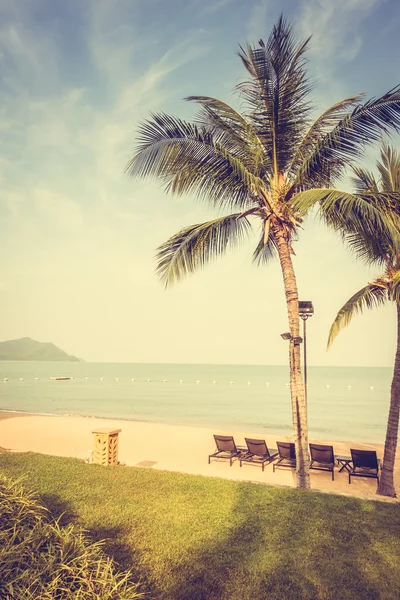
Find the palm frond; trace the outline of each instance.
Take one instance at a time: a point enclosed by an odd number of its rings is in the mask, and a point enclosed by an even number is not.
[[[366,309],[371,309],[379,306],[385,303],[388,298],[387,293],[387,289],[383,286],[370,283],[355,294],[345,303],[339,311],[330,329],[327,347],[329,348],[341,330],[349,324],[355,314],[360,314]]]
[[[254,126],[246,117],[224,102],[215,98],[202,96],[192,96],[185,99],[188,101],[193,101],[200,105],[201,109],[195,121],[199,126],[213,132],[213,137],[233,154],[241,159],[246,166],[255,174],[262,178],[269,178],[272,172],[271,165],[268,164],[268,158],[258,137]]]
[[[395,228],[400,232],[400,154],[383,142],[381,148],[381,162],[377,161],[377,165],[381,180],[377,182],[373,173],[359,167],[353,167],[354,176],[353,181],[357,193],[363,195],[366,200],[385,215],[387,219],[391,220]],[[398,252],[396,246],[379,237],[378,231],[371,235],[360,232],[351,234],[346,238],[349,245],[365,263],[378,262],[389,263]]]
[[[375,193],[379,193],[379,187],[377,182],[373,173],[362,168],[356,166],[352,168],[355,176],[352,179],[352,183],[357,194],[361,194],[370,192]]]
[[[317,186],[335,182],[340,178],[346,167],[351,166],[355,159],[362,155],[366,146],[381,139],[382,134],[389,134],[390,130],[400,131],[400,87],[397,86],[378,99],[372,99],[355,107],[352,113],[343,118],[330,132],[324,135],[312,153],[304,162],[299,171],[297,178],[297,185]]]
[[[167,287],[203,266],[212,259],[222,255],[229,246],[233,247],[249,233],[251,226],[247,217],[242,213],[238,213],[184,228],[159,247],[157,253],[157,273]]]
[[[399,307],[400,305],[400,270],[397,270],[392,276],[390,281],[389,288],[389,296],[390,300],[394,301]]]
[[[190,96],[185,98],[186,101],[192,101],[199,104],[212,114],[218,115],[222,119],[228,122],[232,123],[242,131],[246,131],[250,126],[249,121],[240,113],[231,106],[220,100],[212,97],[204,96]]]
[[[242,209],[254,205],[252,195],[260,189],[261,180],[248,170],[241,160],[226,149],[222,144],[215,140],[211,132],[166,114],[161,113],[153,116],[152,120],[145,121],[140,127],[136,152],[126,167],[127,173],[132,176],[154,176],[164,183],[166,190],[180,194],[192,192],[199,197],[207,199],[219,207],[232,206]]]
[[[321,137],[337,126],[339,122],[343,120],[348,113],[350,108],[358,103],[362,97],[362,93],[348,98],[334,104],[320,115],[312,124],[300,142],[292,157],[289,165],[287,171],[289,175],[295,176],[301,166],[316,148],[320,142]]]
[[[359,261],[367,266],[376,265],[384,268],[387,263],[388,258],[391,254],[391,248],[389,244],[378,236],[364,231],[359,232],[347,233],[342,233],[342,238],[348,247],[356,256]]]
[[[224,131],[228,131],[233,138],[240,142],[245,140],[253,128],[251,123],[240,113],[226,103],[216,98],[204,96],[191,96],[184,99],[187,101],[195,102],[201,106],[202,110],[198,119],[200,126],[208,128],[210,124],[215,128]]]
[[[383,142],[381,148],[381,161],[377,161],[377,166],[380,177],[381,190],[384,192],[400,192],[400,152],[394,148]],[[398,205],[397,210],[397,214],[400,215],[400,208]]]
[[[254,251],[253,256],[253,261],[257,266],[261,266],[266,264],[272,259],[277,258],[277,247],[273,232],[271,229],[268,232],[267,240],[266,237],[264,228],[263,226],[260,239],[258,244]]]
[[[238,54],[251,78],[236,87],[249,109],[249,116],[253,122],[277,179],[279,172],[285,171],[291,158],[293,149],[301,138],[307,125],[311,106],[308,97],[312,87],[307,78],[304,55],[308,47],[309,39],[299,43],[291,25],[281,16],[274,27],[266,45],[261,39],[258,46],[240,46]]]
[[[315,205],[319,204],[319,214],[329,227],[339,232],[350,244],[357,253],[359,249],[363,257],[367,251],[371,262],[383,262],[386,258],[388,251],[398,253],[400,246],[400,234],[399,229],[387,213],[382,207],[387,199],[380,194],[370,194],[357,195],[334,189],[320,188],[301,192],[292,197],[291,202],[294,211],[304,215]],[[363,240],[368,240],[368,244],[364,244]]]

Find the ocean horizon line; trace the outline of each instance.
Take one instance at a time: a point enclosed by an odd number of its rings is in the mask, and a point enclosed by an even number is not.
[[[200,366],[217,367],[222,366],[245,367],[276,367],[289,368],[289,364],[255,363],[217,363],[195,362],[189,362],[157,361],[153,362],[149,361],[126,361],[104,360],[82,360],[78,361],[45,360],[6,360],[0,359],[0,363],[34,363],[75,364],[110,364],[155,365]],[[393,365],[329,365],[313,364],[307,363],[307,368],[348,368],[352,369],[356,368],[371,369],[393,369]]]

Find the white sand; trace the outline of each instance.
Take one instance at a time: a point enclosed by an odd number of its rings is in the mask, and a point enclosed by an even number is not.
[[[213,433],[233,435],[238,445],[245,445],[244,437],[264,438],[270,448],[276,448],[276,441],[284,441],[288,438],[256,434],[249,432],[226,431],[184,426],[178,426],[144,422],[78,417],[30,415],[25,414],[0,412],[0,447],[18,452],[29,451],[58,456],[73,457],[85,459],[93,444],[92,430],[99,428],[121,429],[119,436],[119,461],[130,466],[141,466],[140,463],[155,463],[148,466],[154,469],[264,483],[274,485],[295,486],[295,473],[288,469],[280,469],[273,473],[272,465],[266,465],[263,473],[260,466],[244,464],[241,469],[237,460],[231,468],[227,461],[214,461],[208,466],[208,455],[214,452]],[[376,479],[354,478],[349,486],[346,471],[340,473],[335,467],[335,480],[331,481],[331,472],[311,471],[311,487],[317,490],[360,497],[382,499],[376,495]],[[369,449],[376,449],[379,458],[383,457],[383,446],[378,444],[367,444],[356,442],[335,442],[313,439],[312,442],[333,444],[335,454],[349,455],[350,448]],[[398,447],[398,456],[395,474],[396,487],[400,494],[400,447]]]

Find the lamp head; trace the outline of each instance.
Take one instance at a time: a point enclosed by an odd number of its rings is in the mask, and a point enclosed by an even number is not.
[[[281,334],[282,339],[287,340],[292,340],[294,344],[294,345],[298,345],[302,343],[303,339],[302,337],[298,336],[292,337],[290,333],[288,332],[286,332]]]
[[[299,315],[303,320],[307,320],[306,319],[314,314],[314,308],[312,302],[313,301],[300,301],[298,302],[299,310]]]

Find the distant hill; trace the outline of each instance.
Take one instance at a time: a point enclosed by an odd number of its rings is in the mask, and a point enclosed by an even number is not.
[[[65,361],[78,362],[81,360],[74,356],[68,354],[56,346],[52,343],[45,343],[39,342],[28,337],[26,337],[19,339],[0,342],[0,360],[42,361]]]

